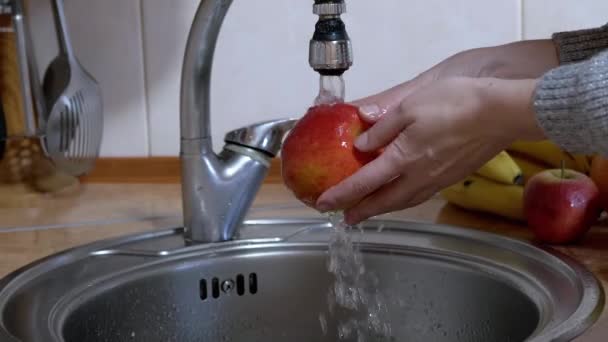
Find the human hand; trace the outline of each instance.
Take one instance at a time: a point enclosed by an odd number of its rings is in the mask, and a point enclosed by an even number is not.
[[[373,126],[358,138],[355,146],[364,152],[385,148],[379,157],[339,184],[326,191],[317,202],[317,208],[322,211],[345,210],[346,223],[354,224],[373,216],[414,206],[426,200],[441,189],[457,182],[473,172],[516,139],[542,139],[543,135],[535,120],[532,104],[532,95],[536,84],[536,80],[508,80],[458,77],[439,80],[411,91],[401,102],[393,89],[357,103],[364,108],[363,118],[372,122]]]

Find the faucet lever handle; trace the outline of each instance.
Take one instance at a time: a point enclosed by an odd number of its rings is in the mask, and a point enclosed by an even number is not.
[[[278,154],[281,148],[283,140],[296,123],[298,119],[280,119],[257,123],[228,132],[225,136],[225,142],[239,145],[251,148],[256,150],[261,151],[274,157]]]

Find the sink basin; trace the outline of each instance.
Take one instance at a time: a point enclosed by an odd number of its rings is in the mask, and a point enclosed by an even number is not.
[[[329,309],[328,290],[333,284],[335,276],[327,271],[328,245],[331,229],[326,219],[260,219],[245,221],[237,240],[217,244],[185,246],[181,228],[170,229],[94,243],[52,256],[17,271],[0,282],[0,341],[45,341],[89,342],[104,341],[279,341],[338,341],[338,329],[342,323],[365,312]],[[391,326],[390,336],[367,336],[365,341],[569,341],[584,332],[596,319],[603,307],[604,297],[596,279],[582,266],[557,252],[495,235],[447,226],[405,221],[370,220],[351,233],[359,244],[367,274],[374,276],[375,284],[372,290],[388,299],[381,322]],[[357,341],[353,336],[344,341]]]

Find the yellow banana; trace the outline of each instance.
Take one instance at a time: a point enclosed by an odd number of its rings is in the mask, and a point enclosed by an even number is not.
[[[547,169],[553,168],[548,165],[541,163],[526,157],[515,154],[511,154],[512,159],[514,160],[521,169],[523,174],[524,183],[526,183],[535,175]]]
[[[544,140],[536,142],[522,141],[517,141],[510,146],[507,150],[521,153],[525,155],[546,163],[553,168],[557,168],[561,167],[561,162],[564,161],[565,168],[570,169],[576,169],[577,163],[574,157],[570,154],[562,150],[559,146],[548,140]]]
[[[481,167],[476,173],[479,175],[500,183],[511,185],[512,184],[522,184],[522,171],[520,168],[506,151],[501,151],[500,153]]]
[[[591,162],[588,157],[589,156],[576,154],[572,156],[575,158],[575,163],[576,165],[575,170],[581,172],[588,175],[591,169]]]
[[[523,199],[524,187],[520,185],[509,185],[497,183],[479,176],[473,175],[466,178],[462,181],[444,189],[440,193],[448,202],[465,209],[490,213],[516,220],[524,220],[523,207]]]

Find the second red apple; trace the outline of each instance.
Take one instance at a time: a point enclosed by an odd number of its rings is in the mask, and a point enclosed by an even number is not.
[[[581,238],[596,221],[599,215],[599,191],[594,182],[584,174],[571,170],[546,170],[532,177],[525,187],[524,196],[524,212],[529,226],[533,231],[538,240],[552,244],[567,244],[575,242]]]

